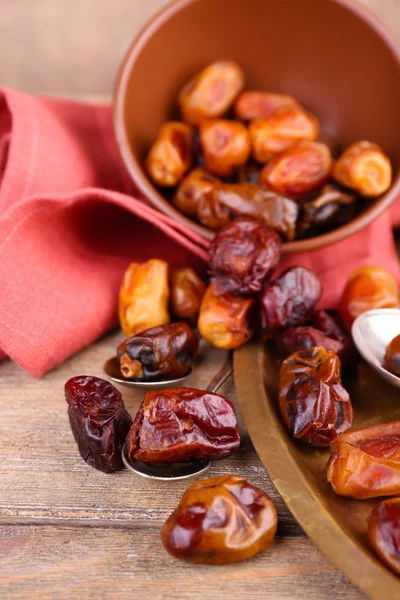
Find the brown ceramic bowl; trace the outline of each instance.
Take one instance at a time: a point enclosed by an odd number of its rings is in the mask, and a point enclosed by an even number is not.
[[[212,240],[213,232],[184,216],[167,201],[150,181],[144,168],[145,157],[163,122],[178,117],[176,106],[177,94],[184,83],[211,61],[233,58],[244,69],[247,89],[263,89],[291,94],[320,119],[322,134],[336,141],[341,149],[355,141],[365,139],[379,143],[390,156],[395,171],[392,188],[349,223],[327,234],[284,244],[284,252],[291,253],[315,249],[340,240],[364,227],[386,209],[400,192],[400,152],[399,135],[400,113],[400,50],[392,36],[372,15],[350,0],[175,0],[158,13],[144,28],[129,48],[118,75],[114,99],[114,122],[117,139],[124,163],[139,191],[157,208],[206,238]]]

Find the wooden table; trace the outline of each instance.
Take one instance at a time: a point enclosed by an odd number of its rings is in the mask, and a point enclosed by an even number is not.
[[[269,493],[276,503],[279,514],[278,533],[271,547],[250,560],[233,565],[215,567],[186,564],[169,557],[161,544],[160,531],[163,523],[178,502],[187,484],[151,483],[133,476],[127,471],[106,475],[87,466],[80,457],[69,426],[63,386],[67,379],[78,374],[102,375],[102,363],[114,352],[117,342],[122,339],[121,332],[114,332],[79,353],[39,381],[34,380],[13,363],[7,361],[0,363],[0,600],[22,599],[37,600],[137,599],[236,598],[286,600],[318,600],[327,599],[360,600],[365,597],[329,563],[296,523],[271,483],[253,448],[249,437],[241,423],[242,444],[239,451],[229,459],[214,463],[208,472],[209,476],[230,473],[241,475]],[[225,357],[225,353],[203,345],[195,373],[188,381],[188,385],[204,388]],[[143,393],[122,389],[128,410],[134,414]],[[234,385],[230,379],[220,392],[236,401]]]

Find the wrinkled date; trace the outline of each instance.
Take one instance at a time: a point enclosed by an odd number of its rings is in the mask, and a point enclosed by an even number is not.
[[[237,118],[246,121],[251,121],[257,119],[267,118],[275,114],[282,109],[301,109],[297,101],[291,96],[283,94],[273,93],[258,91],[245,91],[240,94],[235,103],[234,107],[234,111]]]
[[[329,351],[336,352],[339,357],[343,347],[341,342],[327,336],[321,331],[311,326],[298,326],[300,327],[289,328],[280,336],[277,339],[277,347],[286,354],[290,354],[302,350],[307,350],[311,349],[315,346],[321,346]]]
[[[125,273],[121,285],[119,295],[119,318],[121,327],[125,335],[129,337],[152,327],[169,323],[170,319],[168,309],[169,290],[168,275],[168,263],[159,259],[152,259],[142,263],[131,263]]]
[[[168,122],[161,127],[158,137],[151,148],[146,161],[147,170],[152,179],[157,185],[169,187],[177,185],[181,180],[186,172],[191,168],[193,160],[192,157],[193,148],[192,131],[191,127],[183,123],[177,122]]]
[[[125,409],[121,394],[112,384],[99,378],[91,376],[77,376],[68,380],[65,385],[65,395],[68,406],[68,412],[71,428],[81,456],[86,463],[93,467],[106,473],[117,471],[123,468],[121,453],[127,435],[132,424],[132,419]]]
[[[257,119],[251,122],[249,127],[253,156],[257,162],[264,163],[269,160],[274,156],[290,148],[301,141],[313,141],[317,139],[319,131],[319,123],[315,116],[298,109],[293,108],[283,110],[265,119]]]
[[[339,158],[336,163],[333,170],[333,175],[334,179],[343,185],[354,190],[361,195],[367,197],[376,197],[387,191],[391,184],[392,178],[392,170],[391,163],[388,157],[377,144],[366,141],[360,141],[349,146]]]
[[[328,464],[328,480],[336,493],[342,496],[360,499],[372,498],[382,496],[392,496],[400,494],[400,421],[396,421],[363,429],[345,434],[338,437],[331,443],[331,454]]]
[[[385,365],[387,369],[394,374],[400,377],[400,335],[398,335],[389,343],[386,349],[385,356]]]
[[[213,564],[222,564],[231,563],[250,558],[270,545],[277,529],[277,514],[274,504],[268,495],[239,476],[231,475],[223,475],[193,483],[185,492],[178,506],[164,524],[161,537],[164,546],[169,553],[176,558],[196,563]]]
[[[180,462],[207,457],[218,459],[227,457],[241,445],[236,413],[233,404],[227,399],[217,394],[192,388],[175,388],[161,391],[151,391],[147,393],[136,415],[126,441],[127,452],[131,460],[153,463],[165,462],[170,463]]]
[[[387,271],[381,267],[367,266],[355,270],[348,279],[346,285],[339,303],[339,308],[341,316],[345,324],[350,328],[354,320],[362,313],[372,309],[385,308],[396,308],[399,304],[399,290],[395,278]]]
[[[299,234],[303,234],[324,231],[334,226],[338,226],[344,224],[354,217],[356,209],[356,196],[345,192],[335,185],[326,184],[319,195],[315,198],[303,203],[301,207],[300,216],[297,229]]]
[[[250,154],[250,139],[248,130],[242,123],[220,119],[214,120],[206,120],[200,124],[200,139],[205,161],[205,167],[210,171],[220,176],[227,176],[231,174],[240,166],[246,163]]]
[[[196,217],[199,204],[200,201],[213,194],[214,186],[218,179],[209,173],[202,167],[198,167],[188,174],[181,183],[173,197],[172,202],[176,208],[188,216],[192,217]]]
[[[293,267],[286,270],[277,278],[264,287],[260,297],[261,319],[262,334],[265,340],[280,334],[287,328],[305,324],[309,321],[316,305],[322,294],[322,286],[318,278],[309,270],[302,267]]]
[[[368,520],[368,531],[369,539],[373,548],[384,563],[398,575],[400,575],[400,498],[395,498],[380,502],[373,510]]]
[[[340,361],[335,352],[329,351],[320,346],[316,346],[310,350],[303,350],[292,354],[282,363],[279,382],[279,403],[282,416],[293,437],[315,446],[327,446],[339,434],[351,427],[353,418],[353,411],[349,395],[341,383],[340,374]]]
[[[203,281],[195,271],[189,267],[174,268],[171,275],[171,309],[172,313],[176,319],[188,321],[191,323],[195,323],[198,315],[202,298],[205,292],[206,287]]]
[[[214,285],[214,289],[217,294],[232,293],[239,296],[245,296],[257,294],[279,263],[281,252],[281,240],[275,231],[260,221],[252,218],[239,218],[225,227],[214,238],[209,249],[210,272],[211,280]]]
[[[178,322],[149,329],[136,336],[129,338],[117,347],[117,355],[120,362],[120,370],[124,377],[140,381],[153,381],[174,379],[186,375],[189,371],[198,348],[198,340],[196,335],[190,327],[185,322]]]
[[[178,101],[182,114],[183,120],[193,125],[200,123],[204,118],[214,118],[222,116],[229,108],[244,86],[244,75],[242,70],[234,61],[219,61],[211,64],[188,82],[181,90],[178,97]]]
[[[339,323],[341,321],[337,311],[332,311],[328,312],[324,310],[314,312],[312,319],[312,325],[317,329],[324,333],[328,337],[338,341],[341,343],[341,348],[338,353],[343,365],[347,365],[353,363],[357,358],[357,352],[351,337],[342,327]]]
[[[262,170],[259,177],[259,183],[281,194],[296,198],[303,196],[321,187],[329,178],[333,163],[331,154],[328,146],[320,143],[303,142],[287,150],[270,161]]]
[[[198,328],[201,335],[205,340],[215,347],[225,349],[233,349],[237,348],[250,340],[254,333],[253,322],[253,311],[255,300],[252,298],[242,298],[231,295],[219,295],[215,292],[214,285],[210,284],[206,291],[201,304],[198,322]]]

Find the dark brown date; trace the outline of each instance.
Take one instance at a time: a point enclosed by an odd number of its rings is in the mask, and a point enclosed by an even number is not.
[[[248,130],[242,123],[221,119],[207,120],[200,124],[200,140],[205,162],[205,167],[210,171],[220,176],[229,176],[240,166],[245,164],[250,154],[250,139]]]
[[[315,142],[302,142],[287,150],[270,161],[262,170],[259,178],[260,184],[279,193],[295,198],[299,198],[308,194],[323,186],[329,178],[332,168],[333,163],[331,154],[328,146]]]
[[[161,462],[172,463],[207,457],[218,459],[228,457],[241,444],[235,408],[228,398],[209,392],[191,388],[176,388],[160,391],[151,391],[147,393],[136,415],[126,441],[129,458],[144,462],[157,463]]]
[[[292,354],[282,363],[279,384],[279,403],[282,416],[293,437],[314,446],[327,446],[339,434],[344,432],[352,425],[353,411],[348,393],[341,384],[340,373],[340,361],[335,352],[328,351],[321,346],[316,346],[309,350],[303,350]]]
[[[315,346],[321,346],[330,351],[336,352],[339,357],[343,347],[341,342],[327,336],[321,331],[310,326],[299,326],[297,327],[289,328],[280,336],[276,340],[278,348],[287,355],[302,350],[307,350],[311,349]]]
[[[373,510],[368,520],[368,534],[372,546],[382,561],[399,576],[400,574],[400,498],[394,498],[380,502]]]
[[[234,108],[235,114],[237,118],[246,121],[251,121],[257,119],[267,118],[275,114],[282,109],[301,109],[297,101],[291,96],[283,94],[272,93],[260,91],[245,91],[240,94],[235,103]]]
[[[187,323],[179,322],[148,329],[135,336],[129,338],[119,345],[117,351],[121,372],[125,378],[137,381],[154,381],[174,379],[185,375],[189,372],[193,359],[197,352],[198,346],[198,340],[196,335]]]
[[[287,328],[306,324],[310,319],[316,305],[322,294],[322,286],[318,278],[308,269],[301,267],[293,267],[286,270],[277,278],[263,288],[260,299],[261,309],[261,323],[263,338],[267,339],[280,334]]]
[[[301,207],[300,215],[297,229],[299,234],[303,235],[309,233],[325,231],[333,227],[343,225],[354,217],[356,209],[356,196],[345,192],[335,185],[327,184],[321,191],[319,195],[315,198],[303,203]]]
[[[197,317],[199,312],[200,306],[206,287],[204,282],[192,268],[186,267],[173,269],[170,282],[171,288],[171,309],[175,319],[187,321],[191,323],[196,323]]]
[[[249,162],[241,166],[238,170],[238,183],[245,184],[245,183],[258,184],[259,182],[260,166],[253,162]]]
[[[400,376],[400,335],[398,335],[390,341],[386,349],[385,356],[385,365],[388,370],[395,375]]]
[[[278,266],[281,254],[281,240],[276,232],[259,220],[248,218],[239,218],[226,226],[214,237],[209,250],[210,274],[216,294],[223,294],[230,293],[240,296],[250,296],[259,292],[274,270]]]
[[[167,122],[161,128],[158,137],[151,148],[146,161],[147,170],[153,181],[158,185],[168,187],[177,185],[182,179],[185,173],[191,168],[193,160],[192,154],[193,150],[192,130],[190,126],[179,122]]]
[[[214,231],[218,231],[230,222],[231,216],[230,209],[219,201],[217,191],[221,184],[214,184],[212,193],[201,196],[196,210],[196,216],[198,221],[203,225]]]
[[[271,498],[264,492],[237,475],[223,475],[193,483],[185,492],[178,506],[168,518],[163,527],[161,536],[163,545],[170,554],[176,558],[196,563],[211,564],[222,564],[231,563],[250,558],[270,545],[277,529],[277,512]]]
[[[126,437],[132,424],[132,418],[125,409],[121,394],[111,383],[93,376],[77,376],[68,380],[65,385],[65,397],[68,404],[68,414],[72,431],[82,458],[89,465],[104,472],[109,473],[123,469],[121,454]]]
[[[341,349],[338,353],[344,367],[355,362],[357,359],[357,352],[351,337],[340,324],[340,318],[337,311],[332,311],[328,312],[324,310],[314,312],[312,319],[312,325],[317,329],[324,333],[328,337],[338,341],[341,343]]]

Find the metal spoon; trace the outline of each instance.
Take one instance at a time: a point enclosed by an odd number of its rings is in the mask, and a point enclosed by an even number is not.
[[[161,389],[164,387],[171,387],[185,380],[191,373],[192,369],[189,370],[184,376],[174,379],[150,382],[142,381],[137,381],[123,378],[120,369],[119,359],[115,356],[106,361],[103,366],[103,372],[113,381],[121,385],[128,387],[136,387],[150,390],[151,389]]]
[[[122,459],[127,469],[135,474],[148,479],[163,481],[174,481],[188,479],[206,471],[209,467],[212,461],[208,458],[199,459],[190,462],[174,463],[144,463],[139,461],[131,460],[127,453],[125,444],[122,451]],[[232,373],[232,365],[231,352],[229,356],[205,389],[214,394]]]
[[[375,309],[363,313],[357,317],[352,326],[352,334],[355,345],[362,356],[384,379],[393,385],[400,388],[400,378],[388,371],[384,366],[384,357],[387,346],[392,339],[400,333],[400,309]]]

